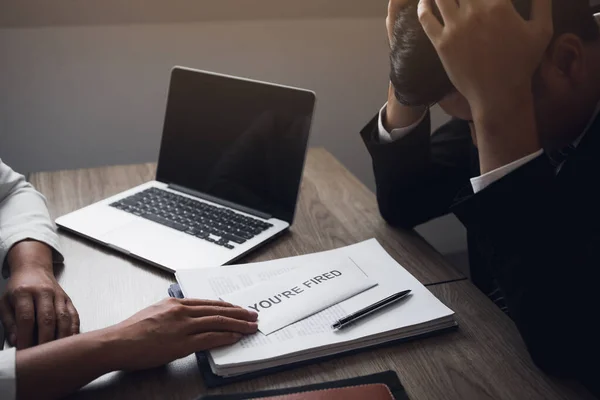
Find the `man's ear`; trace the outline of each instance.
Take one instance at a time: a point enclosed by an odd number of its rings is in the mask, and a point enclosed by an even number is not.
[[[544,72],[547,79],[554,83],[561,83],[566,85],[577,86],[586,82],[587,78],[585,46],[581,39],[577,36],[571,33],[567,33],[561,35],[555,39],[547,51],[543,64]]]

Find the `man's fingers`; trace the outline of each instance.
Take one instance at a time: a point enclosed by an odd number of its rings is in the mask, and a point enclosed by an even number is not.
[[[532,5],[531,16],[530,20],[540,29],[545,32],[549,33],[551,35],[553,27],[552,0],[532,0]]]
[[[203,351],[225,346],[231,345],[237,342],[242,339],[243,335],[239,333],[229,332],[207,332],[209,333],[204,333],[193,336],[192,340],[193,352]]]
[[[56,318],[54,293],[50,291],[42,291],[36,295],[36,303],[38,334],[38,344],[42,344],[54,340],[56,329]]]
[[[189,299],[178,299],[177,301],[181,304],[189,306],[203,306],[226,307],[237,307],[227,302],[226,302],[215,300],[211,300]]]
[[[454,19],[458,13],[459,9],[458,5],[457,0],[435,0],[436,3],[442,17],[445,25],[446,25]]]
[[[245,334],[251,334],[256,332],[258,328],[257,323],[244,321],[219,315],[216,316],[204,317],[193,320],[190,325],[191,333],[216,332],[235,332]]]
[[[14,316],[14,312],[12,307],[9,302],[6,296],[0,300],[0,321],[4,328],[6,336],[10,345],[15,346],[17,338],[16,333],[17,329],[16,326],[16,322]]]
[[[58,339],[67,337],[71,335],[72,318],[70,313],[67,307],[66,300],[63,296],[56,296],[54,303],[55,303],[56,323],[56,338]]]
[[[12,300],[13,307],[15,311],[15,315],[17,330],[17,341],[16,346],[18,350],[26,349],[33,345],[33,335],[35,324],[35,311],[33,298],[30,293],[16,293]]]
[[[66,303],[67,309],[71,317],[71,321],[70,334],[73,335],[79,334],[80,330],[80,318],[78,312],[70,299],[67,299]]]
[[[236,307],[228,307],[202,306],[200,307],[189,307],[189,316],[197,318],[221,315],[225,317],[241,320],[252,322],[256,321],[258,317],[257,313],[249,311],[245,309]]]
[[[419,20],[425,32],[431,41],[435,43],[437,39],[441,34],[443,30],[443,26],[434,14],[432,8],[431,1],[435,0],[420,0],[418,6],[418,14]]]

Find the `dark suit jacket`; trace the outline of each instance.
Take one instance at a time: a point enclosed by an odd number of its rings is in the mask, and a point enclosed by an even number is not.
[[[541,156],[474,195],[468,179],[479,175],[478,155],[465,122],[454,120],[430,135],[430,118],[426,119],[417,129],[398,141],[388,144],[378,143],[377,117],[362,130],[362,137],[372,157],[377,187],[377,196],[382,216],[393,226],[409,228],[453,211],[467,228],[473,282],[486,293],[498,286],[505,299],[508,309],[537,365],[549,373],[582,380],[596,395],[600,394],[600,335],[597,329],[600,310],[600,159],[600,117],[595,121],[572,156],[563,165],[558,175],[545,156]]]

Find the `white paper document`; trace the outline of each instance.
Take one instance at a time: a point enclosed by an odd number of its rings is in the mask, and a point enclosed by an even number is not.
[[[265,335],[269,335],[287,326],[304,319],[318,312],[330,307],[377,285],[377,282],[370,278],[348,257],[343,257],[335,262],[318,263],[288,272],[277,278],[257,284],[236,292],[219,296],[222,300],[254,311],[259,314],[258,321],[259,330]]]
[[[226,267],[198,269],[179,269],[175,275],[186,298],[233,299],[229,295],[261,283],[281,277],[292,271],[308,270],[315,266],[331,266],[330,271],[339,266],[341,259],[351,259],[367,277],[378,285],[362,292],[268,335],[261,332],[246,337],[234,345],[209,351],[209,359],[213,372],[221,376],[232,376],[258,369],[263,369],[362,348],[455,326],[453,312],[442,303],[426,288],[387,253],[375,239],[335,250],[266,262]],[[337,331],[332,329],[332,324],[342,318],[403,290],[412,290],[411,296],[404,301],[390,306],[373,315],[358,321],[348,328]]]

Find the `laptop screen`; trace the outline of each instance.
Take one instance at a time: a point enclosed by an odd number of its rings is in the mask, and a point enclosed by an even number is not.
[[[157,173],[157,181],[173,184],[272,215],[274,217],[291,223],[294,215],[315,101],[314,94],[308,91],[185,69],[175,68],[172,72]]]

